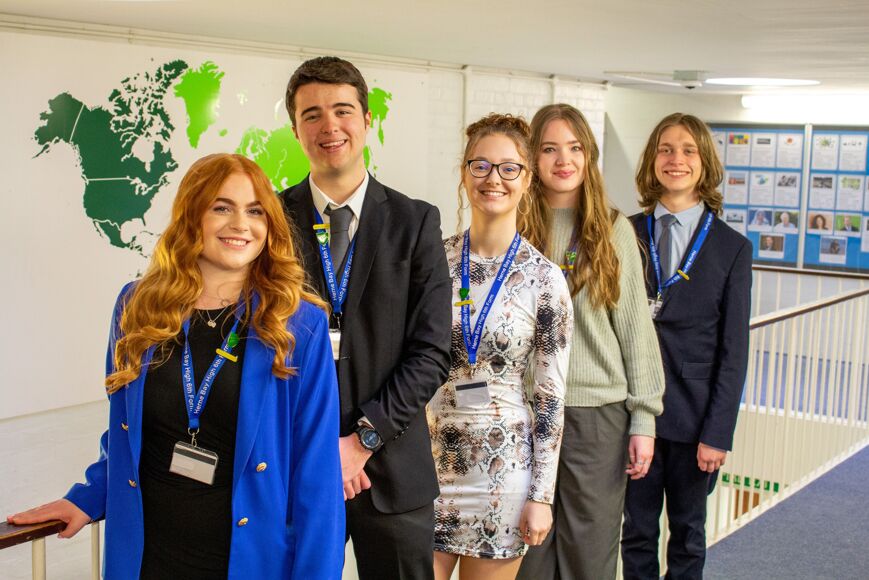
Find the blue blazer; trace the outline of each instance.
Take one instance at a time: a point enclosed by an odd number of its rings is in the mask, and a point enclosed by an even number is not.
[[[289,365],[298,371],[287,379],[278,379],[270,371],[275,351],[257,339],[254,329],[250,327],[243,362],[233,474],[232,501],[232,529],[228,578],[297,579],[341,579],[344,556],[344,505],[338,446],[338,392],[325,312],[304,301],[287,325],[297,341]],[[108,579],[138,578],[141,567],[144,539],[142,498],[138,483],[138,467],[141,453],[143,391],[145,371],[134,382],[110,395],[110,425],[102,437],[100,458],[86,470],[86,483],[74,485],[66,497],[94,519],[105,517],[104,577]],[[106,364],[107,374],[113,371],[113,350],[119,334],[119,321],[128,284],[116,302]],[[142,357],[145,365],[151,360],[153,348]]]
[[[658,334],[665,374],[664,412],[656,419],[657,437],[684,443],[702,443],[723,450],[730,450],[746,375],[748,357],[752,248],[750,241],[716,218],[689,274],[690,280],[681,280],[664,291],[662,306],[654,322]],[[657,294],[655,269],[648,258],[649,236],[645,214],[636,214],[631,219],[641,243],[645,248],[646,286],[649,299]],[[702,229],[698,226],[694,239]]]

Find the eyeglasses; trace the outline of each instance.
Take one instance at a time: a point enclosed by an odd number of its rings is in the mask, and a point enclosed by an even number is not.
[[[525,167],[521,164],[510,162],[506,162],[494,164],[484,160],[467,160],[467,165],[472,176],[479,178],[488,177],[495,168],[502,179],[510,181],[517,179]]]

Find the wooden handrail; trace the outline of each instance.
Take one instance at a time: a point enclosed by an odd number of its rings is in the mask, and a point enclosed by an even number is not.
[[[809,268],[802,268],[775,266],[763,264],[753,264],[751,269],[760,271],[804,275],[809,275],[822,277],[843,278],[849,278],[863,280],[869,280],[869,274],[854,272],[815,269]]]
[[[5,521],[0,522],[0,550],[20,544],[30,542],[54,534],[58,533],[66,527],[66,523],[58,520],[52,520],[50,521],[36,524],[22,525],[17,525],[11,524]]]
[[[843,302],[855,299],[869,294],[869,287],[867,287],[846,292],[827,298],[818,300],[801,305],[789,308],[781,309],[769,314],[753,317],[750,322],[750,330],[758,328],[814,311]]]

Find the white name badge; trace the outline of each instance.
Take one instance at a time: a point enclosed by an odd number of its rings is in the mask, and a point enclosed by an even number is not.
[[[329,335],[334,361],[339,359],[341,336],[341,332],[338,330],[329,330]]]
[[[218,457],[217,453],[183,442],[179,442],[175,445],[169,470],[171,472],[209,485],[213,483]]]
[[[487,381],[473,380],[469,380],[459,381],[455,383],[456,403],[458,407],[473,407],[486,405],[491,402]]]
[[[655,320],[661,308],[662,304],[662,300],[658,298],[649,298],[648,301],[651,317],[651,318]]]

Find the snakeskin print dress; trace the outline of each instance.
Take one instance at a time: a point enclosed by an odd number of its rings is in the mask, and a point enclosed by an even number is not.
[[[488,380],[490,403],[464,407],[457,404],[455,383],[472,377],[461,329],[460,307],[453,305],[451,364],[448,382],[438,390],[426,409],[441,494],[435,501],[435,550],[461,555],[500,559],[522,556],[527,549],[518,524],[527,499],[551,504],[553,500],[563,422],[565,380],[573,325],[573,312],[567,284],[561,271],[523,238],[514,262],[487,317],[478,352],[474,380]],[[470,296],[476,305],[483,305],[504,257],[489,258],[470,254]],[[462,235],[456,235],[444,241],[452,279],[454,302],[459,301]],[[471,306],[471,325],[476,323],[476,310]],[[528,370],[528,389],[522,384]]]

